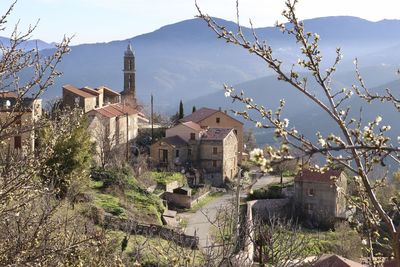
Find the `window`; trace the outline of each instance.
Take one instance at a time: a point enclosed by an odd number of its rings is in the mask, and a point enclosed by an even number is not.
[[[235,135],[239,134],[238,133],[238,132],[235,128],[234,131]]]
[[[214,155],[218,153],[218,148],[217,147],[213,147],[213,153]]]
[[[159,161],[163,163],[169,162],[168,161],[168,150],[162,149],[160,149],[159,152]]]
[[[313,204],[309,203],[306,204],[306,209],[308,214],[312,214],[313,212]]]
[[[190,133],[190,140],[195,140],[195,133]]]
[[[189,158],[192,154],[192,150],[190,149],[188,149],[188,156]]]
[[[21,126],[22,122],[22,115],[17,115],[15,119],[15,123],[19,126]]]
[[[308,195],[310,196],[314,196],[315,194],[314,188],[309,188],[308,191]]]
[[[216,119],[216,123],[220,123],[220,118],[218,116]]]
[[[212,166],[215,167],[217,167],[217,161],[215,160],[212,161]]]
[[[22,147],[22,141],[21,136],[15,136],[14,139],[14,148],[17,149],[21,149]]]
[[[179,156],[179,152],[181,151],[177,150],[176,151],[176,156],[178,159]]]

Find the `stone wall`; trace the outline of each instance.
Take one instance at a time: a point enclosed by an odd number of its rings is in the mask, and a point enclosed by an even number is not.
[[[158,237],[168,241],[172,241],[181,246],[196,249],[198,248],[199,241],[199,237],[187,235],[179,231],[164,227],[160,225],[145,224],[141,224],[136,222],[132,220],[123,220],[110,215],[105,215],[104,220],[104,227],[108,229],[119,230],[133,234],[141,235],[151,237]]]
[[[238,161],[238,155],[237,157],[238,147],[238,143],[236,135],[232,132],[224,139],[223,144],[223,176],[231,180],[235,177],[238,171],[237,165]]]
[[[182,186],[182,184],[177,181],[171,181],[173,182],[166,183],[165,186],[165,190],[166,192],[170,192],[172,193],[174,189],[178,188]]]
[[[199,196],[200,195],[189,196],[181,194],[166,192],[162,195],[162,198],[166,200],[168,203],[173,205],[177,207],[186,208],[190,209],[193,205],[197,204],[200,200],[207,196],[210,192],[209,191],[204,194]]]

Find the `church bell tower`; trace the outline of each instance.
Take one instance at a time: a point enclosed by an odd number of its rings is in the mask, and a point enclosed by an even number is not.
[[[124,76],[124,88],[122,92],[121,91],[122,98],[122,102],[133,107],[136,107],[136,99],[135,76],[135,59],[134,52],[133,52],[131,44],[129,43],[127,48],[125,52],[124,53],[124,66],[123,70]]]

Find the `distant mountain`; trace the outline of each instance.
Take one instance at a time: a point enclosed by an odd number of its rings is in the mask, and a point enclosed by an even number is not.
[[[192,19],[163,27],[153,32],[125,40],[102,43],[80,45],[71,47],[71,53],[65,57],[60,66],[64,76],[57,80],[52,89],[44,97],[51,98],[61,95],[61,85],[69,83],[79,86],[96,86],[104,84],[118,90],[122,90],[122,56],[127,45],[130,41],[135,49],[137,76],[137,93],[140,100],[146,104],[152,92],[155,97],[156,109],[164,111],[175,109],[182,98],[185,102],[221,90],[223,83],[236,84],[264,77],[270,73],[264,63],[241,48],[227,44],[216,37],[201,19]],[[386,20],[378,22],[372,22],[353,17],[327,17],[308,20],[304,21],[307,31],[317,31],[321,37],[321,49],[324,54],[323,68],[333,61],[336,46],[341,46],[344,54],[344,60],[340,67],[346,77],[353,68],[352,60],[356,55],[365,69],[380,67],[393,67],[393,61],[400,57],[400,53],[394,48],[400,44],[400,20]],[[260,38],[266,38],[275,50],[275,55],[284,60],[286,69],[290,68],[292,62],[296,62],[299,55],[298,46],[291,37],[283,34],[273,27],[255,29]],[[392,80],[383,76],[377,77],[368,77],[376,86]],[[225,20],[215,19],[229,29],[235,29],[235,24]],[[251,29],[243,28],[244,34],[251,37]],[[43,53],[52,53],[52,49],[46,49]],[[389,72],[394,75],[394,70]]]
[[[318,107],[302,94],[286,83],[277,80],[276,76],[272,75],[235,85],[234,87],[238,93],[243,90],[246,96],[253,98],[258,105],[262,105],[269,109],[275,110],[278,107],[280,99],[285,99],[286,104],[283,113],[283,117],[289,118],[291,127],[294,126],[307,136],[313,139],[317,130],[326,135],[337,130],[333,128],[331,119],[321,112],[320,108]],[[363,107],[363,120],[373,120],[377,115],[381,115],[384,119],[383,123],[392,125],[392,133],[393,139],[400,131],[400,126],[397,122],[400,118],[400,116],[392,105],[382,105],[375,103],[369,105],[355,96],[344,104],[351,106],[353,111],[352,116],[358,117],[360,108]],[[370,67],[365,69],[361,69],[362,73],[367,74],[365,77],[366,83],[372,92],[383,92],[387,88],[391,88],[396,95],[400,96],[399,90],[400,84],[400,80],[393,80],[396,76],[389,71],[387,67]],[[218,92],[200,97],[187,102],[185,110],[191,110],[191,106],[201,107],[205,106],[230,111],[228,110],[244,111],[244,104],[236,102],[232,103],[231,98],[226,98],[222,89]],[[352,84],[357,84],[354,72],[336,74],[332,82],[332,89],[350,88]],[[258,129],[255,129],[253,123],[245,122],[246,126],[254,128],[257,140],[260,145],[274,141],[272,132]],[[324,99],[323,92],[312,78],[308,76],[310,92]],[[375,83],[392,78],[393,81],[379,86]],[[371,78],[373,74],[380,76],[376,79]],[[254,112],[252,118],[259,118]]]
[[[35,40],[29,40],[25,42],[21,48],[27,50],[36,49],[40,50],[49,49],[55,48],[55,43],[47,43],[43,41],[38,39],[33,39]],[[8,46],[10,45],[10,39],[5,37],[0,37],[0,41],[3,45]]]

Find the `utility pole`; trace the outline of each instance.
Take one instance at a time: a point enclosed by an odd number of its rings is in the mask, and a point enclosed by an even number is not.
[[[153,94],[151,94],[151,145],[154,141],[154,130],[153,115]]]
[[[126,161],[129,162],[129,115],[127,111],[126,116]]]
[[[235,226],[236,234],[235,232],[236,238],[236,242],[238,245],[240,233],[240,196],[241,184],[240,186],[241,180],[241,173],[242,169],[240,167],[237,176],[237,181],[236,196],[235,211],[236,215],[235,222]]]

